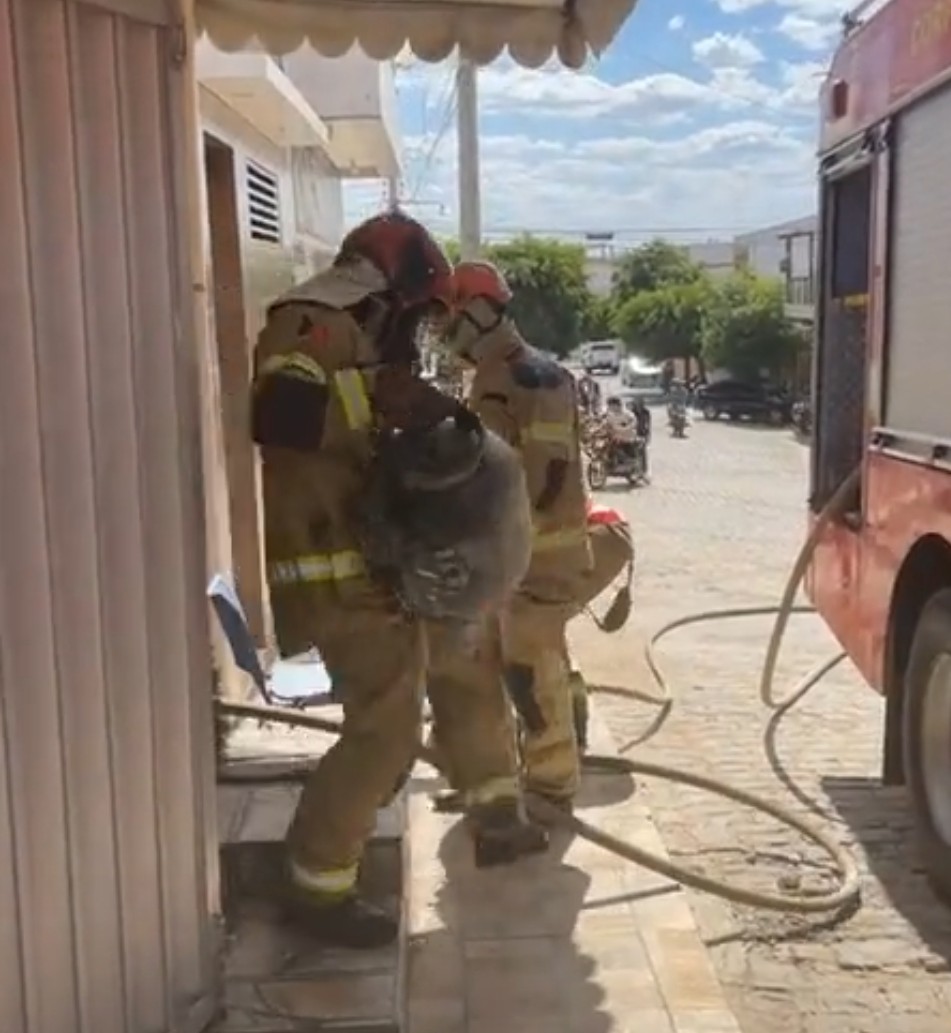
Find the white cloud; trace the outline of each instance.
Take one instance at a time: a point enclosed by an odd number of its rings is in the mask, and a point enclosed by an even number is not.
[[[673,73],[659,73],[617,84],[608,83],[591,74],[563,72],[539,74],[519,68],[501,71],[489,67],[480,76],[480,98],[485,112],[505,112],[509,114],[537,115],[547,112],[558,116],[588,118],[602,115],[628,113],[651,118],[663,118],[684,113],[710,103],[711,98],[708,86]]]
[[[572,231],[645,226],[655,228],[726,226],[740,230],[803,214],[814,206],[816,98],[824,66],[817,62],[769,64],[769,81],[758,79],[759,50],[744,37],[719,33],[702,49],[710,69],[694,78],[668,71],[611,83],[599,77],[595,64],[576,74],[553,66],[530,72],[504,59],[481,71],[483,220],[486,230]],[[456,232],[456,144],[450,106],[451,68],[402,74],[404,105],[418,111],[421,100],[429,109],[422,134],[405,139],[405,191],[428,203],[411,210],[443,234]],[[361,185],[348,190],[348,215],[359,218],[379,209],[383,193],[379,186]],[[725,42],[733,47],[727,64]]]
[[[675,15],[668,23],[669,30],[673,32],[678,32],[684,29],[687,20],[681,15]]]
[[[784,84],[784,95],[789,106],[817,111],[819,89],[827,70],[827,65],[817,60],[793,64],[784,63],[781,69],[782,80]]]
[[[763,61],[764,56],[757,46],[742,35],[729,35],[719,32],[693,44],[692,50],[695,60],[714,70],[730,68],[749,68]]]
[[[612,84],[592,74],[560,71],[541,73],[518,68],[496,69],[493,65],[480,75],[480,100],[483,112],[489,115],[516,117],[524,121],[580,119],[633,118],[640,124],[669,125],[706,114],[747,112],[756,109],[767,109],[776,113],[796,114],[804,103],[800,90],[789,90],[789,83],[777,88],[757,80],[746,67],[721,67],[713,69],[707,81],[690,78],[674,72],[662,72]]]
[[[731,226],[737,230],[808,212],[813,200],[814,164],[812,141],[763,119],[734,120],[669,139],[614,132],[585,141],[555,140],[534,134],[484,135],[481,150],[484,224],[487,230],[581,231],[586,229]],[[425,170],[418,196],[428,203],[412,211],[441,233],[453,234],[456,224],[456,139],[447,133]],[[428,138],[407,139],[407,183],[417,182],[420,162],[431,150]],[[350,217],[362,217],[379,208],[381,191],[364,187],[350,197]],[[358,193],[363,207],[354,203]]]
[[[728,14],[741,13],[760,7],[772,1],[770,0],[717,0],[717,4],[723,12]]]
[[[856,6],[848,0],[716,0],[721,11],[730,14],[744,13],[758,8],[773,7],[794,11],[803,15],[823,20],[837,20],[851,6]]]
[[[728,14],[742,14],[754,9],[771,7],[784,12],[776,30],[805,49],[817,52],[829,49],[841,34],[841,18],[851,5],[847,0],[715,0],[721,10]]]
[[[792,12],[785,15],[778,25],[777,31],[798,44],[807,50],[819,52],[829,50],[841,31],[838,21],[824,21]]]

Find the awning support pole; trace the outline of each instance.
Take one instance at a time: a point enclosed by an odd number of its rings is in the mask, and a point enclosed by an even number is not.
[[[460,54],[456,77],[458,112],[457,127],[458,145],[459,233],[460,252],[463,260],[478,258],[481,250],[481,206],[479,152],[477,74],[475,64]]]

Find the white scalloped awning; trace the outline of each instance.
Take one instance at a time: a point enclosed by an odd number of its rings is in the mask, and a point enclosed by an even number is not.
[[[580,68],[590,53],[597,55],[607,48],[638,0],[197,0],[198,23],[216,46],[224,50],[240,50],[256,42],[273,55],[287,54],[307,43],[326,56],[342,56],[356,42],[368,56],[380,60],[393,58],[408,45],[420,59],[434,63],[445,58],[458,46],[463,55],[481,65],[493,61],[505,48],[516,62],[527,67],[541,67],[554,53],[566,67]]]

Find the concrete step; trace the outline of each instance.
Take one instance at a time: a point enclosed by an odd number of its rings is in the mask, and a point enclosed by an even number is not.
[[[356,1033],[403,1033],[407,932],[405,887],[407,866],[407,805],[402,791],[389,807],[379,812],[376,829],[367,850],[361,872],[361,889],[372,899],[400,917],[400,935],[392,946],[378,951],[356,952],[329,949],[289,926],[282,917],[280,899],[285,883],[284,837],[299,797],[301,782],[314,760],[313,754],[289,757],[285,750],[282,757],[256,761],[247,757],[226,765],[227,776],[241,778],[242,782],[218,785],[223,899],[226,927],[224,1011],[214,1033],[287,1033],[304,1030]],[[243,781],[258,771],[268,781]]]

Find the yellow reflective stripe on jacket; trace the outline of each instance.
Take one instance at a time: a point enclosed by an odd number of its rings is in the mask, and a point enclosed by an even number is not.
[[[535,421],[528,425],[525,431],[526,437],[531,440],[544,444],[560,444],[570,448],[574,442],[575,432],[575,427],[573,423],[546,421]]]
[[[302,889],[319,894],[334,895],[345,895],[353,889],[358,877],[358,866],[354,865],[343,868],[319,871],[314,871],[306,868],[297,863],[291,862],[291,876],[294,883]]]
[[[352,549],[333,553],[301,555],[291,560],[276,561],[268,566],[268,582],[272,585],[280,585],[304,583],[322,583],[345,580],[361,576],[366,571],[362,556]]]
[[[587,526],[578,528],[568,528],[545,532],[536,530],[533,542],[533,546],[536,551],[563,548],[583,544],[587,539],[588,533]]]
[[[372,412],[362,373],[356,369],[344,369],[335,373],[334,378],[335,386],[343,407],[348,426],[352,430],[364,429],[372,425]]]
[[[259,371],[259,376],[279,372],[289,375],[316,381],[325,385],[327,379],[324,370],[314,359],[302,352],[292,352],[284,354],[272,356],[263,362]]]

